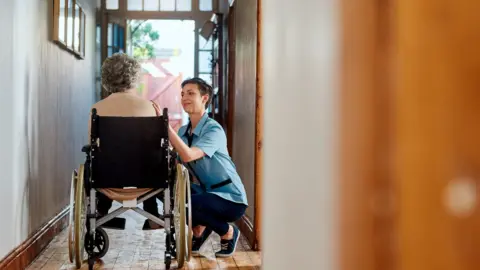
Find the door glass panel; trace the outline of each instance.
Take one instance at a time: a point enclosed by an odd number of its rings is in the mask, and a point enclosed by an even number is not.
[[[177,0],[176,5],[176,10],[179,11],[191,11],[192,7],[192,1],[190,0]]]
[[[97,46],[100,46],[101,40],[101,27],[102,26],[98,25],[96,27],[96,42]]]
[[[201,35],[199,35],[199,49],[207,50],[211,50],[212,48],[212,39],[211,37],[208,41]]]
[[[119,9],[119,0],[106,0],[106,9],[113,10],[115,10]]]
[[[163,11],[175,11],[175,0],[160,0],[160,10]]]
[[[211,74],[210,74],[203,73],[199,74],[199,77],[209,84],[210,85],[212,85],[212,78]]]
[[[210,73],[212,69],[211,68],[211,51],[200,51],[199,54],[199,72],[204,73]]]
[[[144,0],[144,10],[147,11],[158,11],[159,9],[159,0]]]
[[[118,47],[118,26],[117,24],[113,24],[113,46]]]
[[[142,6],[142,0],[128,0],[127,5],[127,9],[133,11],[141,11],[143,7]]]
[[[113,28],[111,23],[108,24],[107,39],[107,44],[108,46],[112,46],[113,36],[113,31],[112,27]]]
[[[124,28],[119,26],[118,29],[118,35],[119,39],[118,40],[119,44],[118,46],[124,53],[124,46],[125,42],[124,37],[124,33],[125,29]]]
[[[213,3],[211,2],[214,0],[199,0],[199,10],[204,11],[212,11],[213,7]]]

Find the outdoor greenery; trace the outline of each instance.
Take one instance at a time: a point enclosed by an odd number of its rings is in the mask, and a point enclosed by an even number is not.
[[[147,21],[142,21],[132,20],[129,25],[130,29],[132,46],[133,50],[133,54],[134,58],[141,60],[154,58],[155,54],[154,47],[154,43],[159,39],[159,35],[158,31],[154,30],[151,24]]]

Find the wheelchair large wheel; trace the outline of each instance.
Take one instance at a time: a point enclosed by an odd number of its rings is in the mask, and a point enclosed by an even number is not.
[[[72,173],[71,183],[70,196],[69,213],[68,234],[68,241],[69,259],[70,263],[73,263],[75,254],[74,253],[74,212],[75,194],[78,174],[76,170],[75,169]]]
[[[184,264],[186,255],[186,206],[185,208],[186,202],[186,184],[184,171],[182,169],[182,165],[177,164],[177,177],[175,183],[174,207],[173,211],[174,217],[175,235],[176,249],[176,259],[178,264],[178,268],[182,268]]]
[[[186,212],[187,225],[186,253],[186,260],[188,263],[191,259],[192,255],[192,242],[193,234],[192,219],[191,198],[190,180],[188,171],[185,171],[185,184],[187,192],[186,193],[186,203],[187,210]]]
[[[84,258],[84,238],[86,231],[86,220],[87,208],[88,204],[86,198],[86,194],[84,184],[84,165],[82,164],[79,169],[78,172],[77,182],[75,194],[74,221],[74,230],[75,262],[77,269],[81,268]]]

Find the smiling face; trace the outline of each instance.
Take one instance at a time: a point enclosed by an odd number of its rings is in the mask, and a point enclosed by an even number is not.
[[[198,85],[194,83],[188,83],[183,86],[181,94],[181,103],[184,110],[189,114],[204,113],[206,105],[209,99],[209,95],[201,93]]]

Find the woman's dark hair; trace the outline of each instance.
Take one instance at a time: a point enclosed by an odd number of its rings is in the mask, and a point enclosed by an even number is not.
[[[208,108],[212,100],[213,94],[213,88],[206,82],[202,79],[197,77],[193,77],[195,78],[188,79],[182,82],[181,87],[183,88],[185,85],[190,84],[196,84],[200,92],[201,96],[208,95],[209,97],[205,105],[205,108]]]

